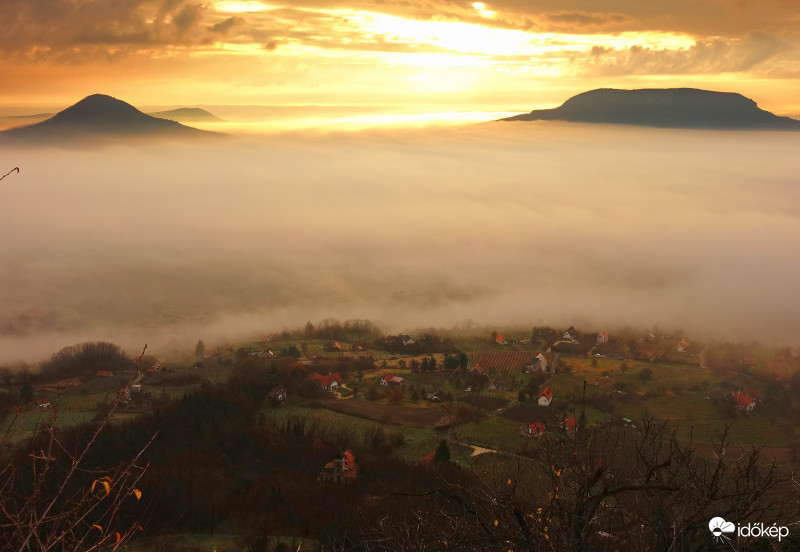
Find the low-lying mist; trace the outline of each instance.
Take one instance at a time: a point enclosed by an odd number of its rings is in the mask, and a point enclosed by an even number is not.
[[[3,198],[0,222],[0,361],[40,360],[62,347],[83,340],[112,340],[135,352],[146,342],[154,353],[217,340],[243,338],[328,317],[371,319],[389,331],[426,326],[450,326],[470,319],[479,324],[584,324],[585,330],[657,324],[709,337],[796,343],[800,327],[800,255],[800,189],[797,178],[800,133],[689,131],[552,123],[488,123],[468,127],[319,134],[293,133],[228,138],[205,145],[157,143],[145,147],[7,148],[0,150],[0,167],[22,169],[0,183]]]

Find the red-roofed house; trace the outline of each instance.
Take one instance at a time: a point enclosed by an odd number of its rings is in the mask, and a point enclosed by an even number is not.
[[[528,436],[534,436],[538,437],[544,434],[546,428],[544,424],[539,420],[535,421],[537,422],[527,424],[527,426],[523,427],[522,430],[523,435]]]
[[[326,464],[318,473],[318,481],[323,482],[332,481],[337,483],[342,482],[352,482],[357,478],[358,468],[355,462],[355,458],[351,451],[347,450],[342,454],[342,458],[338,458]]]
[[[476,362],[472,369],[472,372],[474,372],[480,375],[486,375],[487,371],[487,370],[482,367],[478,362]]]
[[[394,376],[391,374],[385,374],[379,381],[380,385],[387,386],[398,386],[403,387],[405,382],[404,378],[398,376]]]
[[[328,375],[324,375],[314,372],[308,376],[309,378],[316,382],[319,386],[326,390],[333,390],[343,383],[343,379],[339,373],[329,373]]]
[[[574,417],[570,417],[568,418],[562,422],[562,426],[568,431],[574,431],[577,427],[578,423]]]
[[[735,401],[736,405],[739,410],[743,410],[749,412],[753,410],[757,404],[755,398],[752,397],[745,392],[741,392],[737,391],[731,393],[731,398]]]
[[[425,455],[420,459],[419,464],[426,467],[430,467],[434,464],[435,456],[435,449]]]
[[[45,398],[41,398],[43,399],[37,399],[35,402],[35,406],[39,408],[44,408],[42,409],[50,408],[51,404],[50,400]]]
[[[552,400],[552,393],[548,386],[544,391],[537,396],[537,404],[540,406],[548,406]]]
[[[608,342],[609,336],[608,332],[604,330],[598,334],[596,342],[597,345],[603,344]]]
[[[683,352],[690,347],[690,342],[684,338],[679,341],[677,348],[678,353],[679,352]]]
[[[342,347],[340,343],[338,342],[334,342],[332,347],[337,350],[342,351]]]
[[[509,343],[508,342],[501,334],[497,334],[495,338],[496,342],[501,345],[506,345]]]

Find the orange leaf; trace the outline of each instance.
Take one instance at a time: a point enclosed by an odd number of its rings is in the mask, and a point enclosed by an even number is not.
[[[108,496],[110,493],[110,486],[108,482],[104,481],[102,481],[102,485],[104,486],[106,492],[106,496]]]
[[[143,530],[143,527],[141,525],[137,525],[136,528],[141,531]]]
[[[95,524],[91,526],[95,528],[96,528],[102,532],[103,530],[103,529],[100,525],[96,524]]]
[[[95,489],[96,483],[97,485],[97,480],[94,480],[91,486],[90,493],[93,493]]]
[[[142,495],[141,491],[137,489],[133,489],[133,493],[138,501],[140,499]]]
[[[121,539],[121,536],[119,532],[117,532],[115,533],[116,537],[116,542],[119,543]]]

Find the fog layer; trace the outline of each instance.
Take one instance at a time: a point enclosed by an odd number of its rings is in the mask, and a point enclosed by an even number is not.
[[[418,326],[449,326],[470,319],[481,324],[584,324],[585,329],[658,324],[708,336],[796,343],[800,327],[800,255],[799,133],[686,131],[549,123],[491,123],[453,129],[370,131],[319,135],[299,133],[229,139],[206,146],[161,143],[146,147],[1,149],[0,165],[22,169],[2,182],[3,215],[0,219],[0,329],[0,360],[36,360],[78,340],[110,340],[136,351],[145,341],[156,349],[247,337],[328,317],[372,319],[391,332]]]

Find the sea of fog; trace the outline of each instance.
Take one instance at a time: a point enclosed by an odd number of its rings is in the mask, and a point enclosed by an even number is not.
[[[18,165],[22,171],[0,182],[0,362],[40,360],[63,346],[86,340],[112,340],[135,352],[146,342],[153,353],[236,339],[328,318],[369,318],[391,333],[416,327],[449,327],[471,320],[478,324],[576,324],[589,331],[623,326],[667,328],[700,336],[797,344],[800,334],[800,181],[800,133],[691,131],[543,122],[539,123],[488,123],[457,127],[233,136],[203,144],[167,143],[0,149],[0,174]]]

